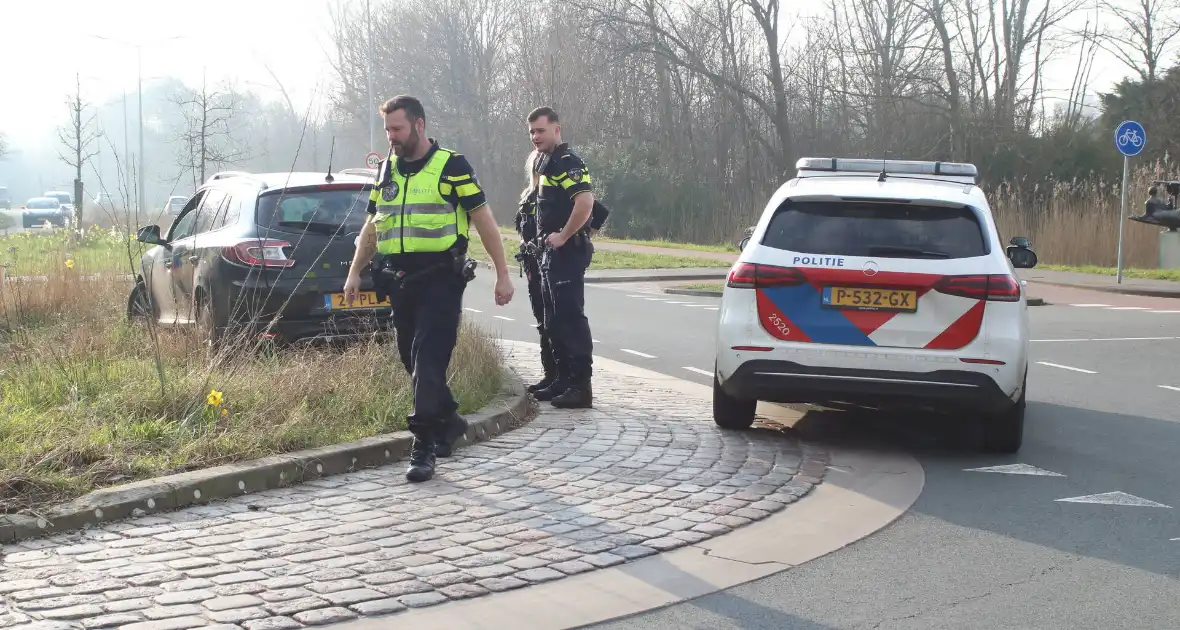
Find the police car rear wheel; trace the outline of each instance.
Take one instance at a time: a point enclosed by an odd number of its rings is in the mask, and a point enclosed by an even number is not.
[[[713,390],[713,415],[715,423],[721,428],[739,430],[748,428],[754,423],[757,400],[743,400],[732,397],[722,389],[716,375],[714,375]]]
[[[1026,375],[1019,400],[1009,408],[997,414],[986,416],[983,421],[982,432],[982,450],[991,453],[1010,454],[1018,452],[1022,445],[1026,407],[1027,377]]]

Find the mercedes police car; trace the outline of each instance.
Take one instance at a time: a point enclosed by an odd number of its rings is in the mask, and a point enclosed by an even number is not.
[[[1014,268],[1031,268],[1038,262],[1026,239],[1015,237],[1004,247],[986,197],[976,183],[976,166],[962,163],[803,157],[796,165],[798,173],[773,195],[729,273],[719,309],[713,404],[714,420],[722,428],[741,429],[753,424],[757,401],[880,406],[900,404],[954,411],[978,423],[984,450],[1015,453],[1022,446],[1029,342],[1027,303]]]

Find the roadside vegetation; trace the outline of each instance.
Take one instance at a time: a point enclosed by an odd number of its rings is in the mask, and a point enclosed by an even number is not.
[[[0,263],[6,263],[7,279],[0,283],[0,498],[0,513],[10,513],[71,499],[99,487],[403,430],[410,405],[410,382],[390,342],[373,339],[340,349],[276,348],[253,338],[236,340],[211,350],[193,334],[127,320],[129,240],[115,232],[99,229],[71,244],[64,232],[48,235],[15,235],[0,239]],[[452,362],[450,380],[464,414],[482,408],[495,397],[501,386],[500,357],[490,336],[466,322]]]
[[[722,292],[724,288],[724,283],[689,283],[691,284],[677,285],[676,288],[693,290]]]
[[[614,250],[596,248],[589,270],[640,269],[722,268],[728,268],[731,263],[710,258],[702,257]],[[506,258],[511,266],[517,264],[513,257],[519,249],[519,238],[513,233],[503,235]],[[469,251],[470,257],[483,261],[491,261],[477,234],[473,234]],[[715,251],[707,249],[702,249],[698,246],[696,251]],[[595,237],[597,243],[606,239]],[[668,243],[667,247],[672,249],[675,244]],[[637,240],[634,244],[648,244]]]

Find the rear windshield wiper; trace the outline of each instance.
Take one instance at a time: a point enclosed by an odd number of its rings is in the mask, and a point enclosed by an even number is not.
[[[901,246],[892,246],[878,245],[869,247],[868,251],[870,255],[877,255],[886,256],[892,254],[906,256],[945,259],[951,257],[944,252],[923,250],[916,248]]]
[[[344,234],[347,230],[340,224],[312,221],[279,221],[276,225],[284,227],[292,227],[329,234],[338,232]]]

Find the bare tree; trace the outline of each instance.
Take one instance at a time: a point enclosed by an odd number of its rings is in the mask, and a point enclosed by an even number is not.
[[[1173,40],[1180,32],[1180,16],[1175,15],[1180,7],[1179,0],[1138,0],[1133,4],[1100,0],[1099,5],[1103,12],[1109,16],[1113,25],[1107,27],[1100,37],[1101,46],[1139,76],[1144,82],[1152,82],[1157,79],[1162,61]]]
[[[99,151],[94,145],[101,135],[94,127],[95,114],[90,111],[90,105],[81,98],[80,75],[76,75],[76,90],[73,96],[67,98],[66,103],[71,118],[67,125],[59,127],[57,131],[59,140],[63,146],[63,150],[58,152],[60,159],[75,169],[74,190],[75,213],[74,220],[77,224],[81,224],[85,197],[82,179],[82,171],[91,158],[95,157]]]
[[[184,122],[178,133],[179,143],[178,166],[192,174],[194,188],[204,182],[209,169],[218,169],[248,158],[248,152],[233,140],[244,125],[244,117],[240,115],[239,94],[228,85],[210,89],[203,76],[200,90],[184,89],[172,98],[172,102],[180,108]]]
[[[10,151],[8,140],[6,134],[0,131],[0,159],[5,159]]]

